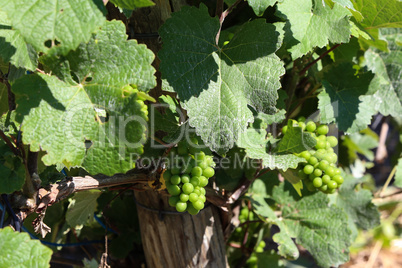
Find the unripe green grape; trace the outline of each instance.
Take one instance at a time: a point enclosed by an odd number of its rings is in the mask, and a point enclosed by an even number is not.
[[[195,209],[193,205],[191,204],[193,203],[189,203],[187,207],[187,212],[192,215],[195,215],[199,213],[199,210]]]
[[[201,189],[200,191],[201,187],[200,189],[197,185],[197,187],[194,187],[196,188],[192,191],[199,196],[201,193]]]
[[[316,149],[325,149],[326,147],[326,141],[318,140],[317,139],[317,144],[315,146]]]
[[[327,149],[331,148],[331,146],[329,142],[327,141],[326,140],[326,145],[325,149]]]
[[[178,185],[181,181],[181,179],[179,175],[173,175],[170,180],[170,182],[174,185]]]
[[[326,135],[329,131],[329,129],[327,125],[321,125],[317,127],[317,133],[320,135]]]
[[[202,171],[202,175],[206,177],[206,178],[210,178],[210,177],[214,176],[215,172],[213,168],[209,167],[208,167]]]
[[[204,160],[206,155],[205,154],[202,150],[200,153],[199,151],[199,153],[195,155],[197,161],[201,161]]]
[[[299,122],[298,124],[300,128],[304,131],[306,127],[306,124],[303,122]]]
[[[318,169],[314,169],[314,173],[313,171],[314,176],[318,177],[322,176],[322,170]]]
[[[325,141],[326,143],[327,139],[326,141],[327,137],[324,135],[320,135],[317,137],[317,141]]]
[[[322,180],[323,184],[327,185],[331,180],[331,177],[327,175],[323,175],[322,178]]]
[[[185,174],[184,173],[181,177],[181,181],[183,184],[188,183],[190,182],[190,178],[189,175]]]
[[[187,202],[189,199],[189,195],[184,193],[181,193],[179,197],[180,197],[180,201],[185,202]]]
[[[282,129],[282,133],[285,134],[286,134],[287,130],[288,130],[288,126],[286,124]]]
[[[343,177],[340,175],[334,175],[332,178],[333,182],[334,181],[339,185],[341,185],[344,181]]]
[[[314,173],[312,173],[308,175],[309,180],[312,181],[313,181],[316,176],[315,177]]]
[[[175,207],[177,202],[180,200],[179,196],[171,196],[169,199],[169,205],[173,207]]]
[[[200,177],[196,176],[193,176],[190,180],[190,182],[194,187],[199,186],[200,182],[200,178],[199,180]]]
[[[309,182],[306,182],[306,186],[309,191],[312,192],[316,191],[316,189],[311,181],[307,181]]]
[[[183,193],[187,194],[191,194],[194,190],[194,188],[193,184],[189,183],[185,183],[184,185],[183,183],[182,189]]]
[[[163,178],[165,181],[169,181],[172,175],[170,171],[171,170],[165,170],[165,172],[163,174]]]
[[[208,183],[208,179],[204,176],[200,176],[199,179],[199,185],[200,187],[205,187]],[[202,189],[204,188],[200,188]]]
[[[321,160],[319,163],[319,169],[326,171],[324,170],[329,166],[329,162],[325,160]]]
[[[206,196],[201,194],[199,197],[199,201],[200,200],[205,203],[206,201]]]
[[[199,143],[197,138],[195,137],[191,137],[189,143],[190,148],[192,145],[198,145]]]
[[[202,175],[202,171],[204,171],[199,167],[197,166],[193,168],[191,172],[192,176],[200,176]]]
[[[199,198],[199,197],[200,196],[195,193],[190,193],[189,196],[189,201],[192,203],[196,202]]]
[[[336,189],[338,186],[336,182],[332,180],[329,182],[328,181],[328,185],[327,183],[329,189]]]
[[[335,174],[335,168],[330,166],[325,169],[325,174],[331,177],[333,177]]]
[[[329,189],[325,192],[328,194],[332,194],[336,192],[336,189]]]
[[[327,185],[323,185],[318,189],[324,192],[327,191],[328,187]]]
[[[203,188],[200,188],[200,190],[201,194],[205,196],[206,195],[206,191],[205,188],[201,187]]]
[[[316,156],[320,161],[327,153],[328,152],[324,149],[318,149],[315,154],[315,158]]]
[[[179,195],[181,192],[180,187],[176,185],[169,185],[171,186],[167,187],[167,189],[170,195],[175,196]]]
[[[322,184],[322,179],[319,177],[315,177],[313,181],[313,183],[314,187],[318,188],[322,186],[323,182]]]
[[[339,168],[335,168],[335,175],[340,175],[341,174],[341,170]]]
[[[178,201],[176,204],[176,210],[179,212],[184,212],[187,208],[187,204],[186,202]]]
[[[214,164],[213,157],[211,156],[206,156],[206,159],[208,166],[212,166]]]
[[[312,121],[310,121],[306,123],[306,130],[309,132],[314,132],[316,129],[316,124]]]
[[[308,151],[304,151],[300,153],[300,157],[301,157],[307,160],[308,161],[311,156],[311,155]]]
[[[328,135],[327,140],[330,144],[331,147],[333,147],[337,146],[338,142],[338,139],[334,136],[329,136]]]
[[[208,164],[206,160],[202,160],[204,161],[200,161],[198,164],[199,167],[204,170],[204,169],[208,167]]]
[[[336,154],[332,153],[327,153],[324,157],[323,159],[329,162],[330,163],[336,163],[337,159],[337,158]]]
[[[315,168],[311,165],[306,165],[303,169],[304,173],[308,175],[312,173],[313,173],[314,169]]]
[[[301,116],[298,118],[298,122],[305,122],[306,120],[307,119],[303,116]]]
[[[318,163],[318,159],[315,157],[313,156],[309,158],[308,163],[314,166],[314,165]]]
[[[204,202],[200,201],[202,200],[197,200],[196,202],[192,203],[195,209],[200,210],[202,210],[204,207]]]
[[[334,151],[334,149],[332,148],[328,148],[326,149],[327,153],[333,153]]]

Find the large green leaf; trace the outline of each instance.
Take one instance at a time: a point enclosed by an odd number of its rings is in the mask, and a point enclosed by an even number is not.
[[[109,1],[121,8],[127,9],[129,10],[133,10],[138,8],[151,6],[155,5],[155,3],[149,0],[111,0]]]
[[[163,42],[163,48],[160,53],[162,78],[165,78],[181,100],[184,107],[188,112],[190,126],[196,127],[196,132],[211,149],[222,153],[230,149],[238,138],[240,133],[246,129],[247,123],[253,121],[252,113],[247,106],[253,106],[256,110],[271,114],[276,112],[275,104],[278,97],[277,91],[280,86],[279,78],[284,72],[283,65],[275,53],[281,43],[278,33],[273,25],[268,24],[263,20],[255,20],[247,23],[240,27],[228,44],[221,47],[216,46],[216,36],[219,30],[219,19],[210,17],[206,7],[201,5],[200,9],[193,7],[183,7],[181,11],[176,13],[161,27],[160,32]]]
[[[326,46],[329,42],[334,43],[348,43],[350,36],[350,30],[349,17],[351,14],[347,9],[336,3],[334,5],[332,9],[329,5],[324,6],[321,0],[314,0],[286,1],[286,0],[276,6],[278,6],[277,15],[287,20],[285,28],[285,42],[287,47],[291,53],[293,59],[299,58],[312,50],[313,48]]]
[[[102,191],[96,190],[92,190],[90,191],[80,192],[76,193],[73,197],[69,199],[69,205],[66,214],[66,220],[69,226],[73,228],[81,229],[92,216],[93,218],[93,214],[97,208],[97,199],[100,195]]]
[[[353,0],[356,10],[360,12],[364,18],[362,22],[361,22],[364,27],[369,28],[395,27],[402,27],[402,2],[398,0]]]
[[[145,117],[140,105],[135,102],[137,96],[128,84],[132,84],[141,90],[146,91],[155,86],[154,70],[151,64],[154,57],[153,53],[143,45],[138,45],[135,40],[126,41],[125,28],[121,22],[113,21],[105,24],[101,31],[94,35],[89,44],[83,44],[76,50],[63,57],[54,58],[50,57],[42,59],[45,64],[51,68],[58,77],[41,74],[32,74],[17,80],[13,86],[13,90],[18,96],[17,118],[22,121],[23,143],[31,145],[31,150],[36,151],[43,150],[48,153],[41,159],[47,165],[64,163],[67,167],[82,166],[91,173],[103,173],[109,175],[121,172],[125,172],[133,167],[135,157],[143,152],[142,148],[146,127]]]
[[[251,188],[250,198],[255,212],[280,228],[280,232],[274,235],[273,240],[280,244],[279,248],[279,252],[282,256],[297,258],[298,254],[297,250],[294,246],[292,238],[296,238],[296,243],[301,245],[311,253],[321,267],[325,267],[336,266],[347,261],[350,242],[350,231],[347,227],[347,216],[341,209],[335,206],[329,206],[329,200],[327,196],[320,192],[313,194],[305,195],[301,198],[297,196],[294,190],[289,187],[289,184],[281,183],[277,186],[273,186],[272,193],[268,193],[268,186],[264,185],[261,180],[257,179]],[[280,209],[280,218],[272,209],[265,200],[268,198],[276,201],[276,207]]]
[[[39,240],[32,240],[27,233],[22,233],[13,231],[9,226],[5,228],[0,230],[0,267],[26,268],[39,267],[43,268],[50,267],[50,261],[52,254],[52,250],[41,244]]]
[[[269,7],[267,6],[273,6],[279,0],[247,0],[248,3],[252,8],[254,12],[257,16],[262,16],[267,8]]]
[[[323,70],[322,81],[324,89],[318,96],[319,102],[318,107],[320,110],[320,122],[327,123],[336,122],[339,130],[349,133],[354,133],[366,128],[371,121],[371,117],[378,111],[370,104],[371,97],[369,91],[369,85],[374,75],[369,72],[356,75],[351,63],[347,62],[340,62],[342,63],[330,65]]]
[[[402,103],[401,105],[402,95],[401,77],[402,69],[402,46],[398,42],[397,38],[400,38],[402,31],[399,29],[388,28],[390,29],[381,29],[381,34],[388,42],[388,48],[389,52],[384,52],[374,48],[371,48],[365,52],[365,65],[376,75],[370,85],[370,91],[374,92],[371,103],[381,113],[386,116],[390,114],[395,117],[402,117]]]
[[[24,68],[30,70],[35,70],[37,65],[37,55],[35,51],[31,45],[25,43],[25,42],[18,30],[12,29],[11,24],[7,17],[6,13],[0,10],[0,56],[4,62],[9,62],[15,66]]]
[[[340,188],[336,199],[336,203],[338,207],[343,208],[348,215],[348,219],[358,226],[358,227],[366,230],[371,229],[375,227],[380,224],[380,215],[377,208],[372,202],[373,196],[369,190],[361,189],[358,191],[355,190],[356,185],[361,182],[350,175],[344,176],[345,180]]]
[[[105,18],[101,10],[104,9],[102,0],[0,0],[0,9],[7,13],[13,28],[19,32],[26,42],[30,44],[39,52],[47,52],[50,47],[56,47],[59,52],[65,54],[70,50],[76,49],[80,43],[89,41],[91,35],[97,28],[103,24]]]

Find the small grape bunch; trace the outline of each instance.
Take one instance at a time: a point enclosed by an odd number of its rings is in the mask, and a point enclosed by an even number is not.
[[[191,146],[186,141],[180,141],[175,149],[173,147],[168,156],[169,162],[167,165],[167,169],[163,174],[163,178],[166,183],[167,192],[172,196],[169,199],[169,205],[176,208],[177,212],[184,212],[186,211],[192,215],[196,215],[199,211],[203,209],[206,201],[206,191],[204,187],[207,186],[210,177],[214,176],[215,173],[214,168],[215,164],[211,155],[206,155],[204,151],[199,150]],[[190,139],[190,144],[198,144],[198,141],[195,137]]]
[[[300,177],[303,179],[308,190],[313,191],[319,190],[329,194],[334,193],[340,186],[344,180],[341,175],[341,171],[336,164],[338,159],[333,147],[337,146],[339,140],[334,136],[327,136],[329,129],[327,125],[319,125],[312,121],[304,122],[304,118],[300,118],[297,123],[301,128],[309,133],[316,138],[317,142],[314,149],[302,152],[296,155],[304,158],[308,163],[301,163],[301,167],[298,172]]]

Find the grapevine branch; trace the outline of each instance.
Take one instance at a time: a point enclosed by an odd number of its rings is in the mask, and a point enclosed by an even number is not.
[[[9,67],[8,72],[5,76],[0,69],[0,76],[1,74],[0,81],[2,83],[4,83],[7,88],[8,96],[8,102],[9,110],[11,111],[16,109],[15,96],[13,92],[11,90],[11,86],[7,78],[9,74],[11,65],[9,63]]]
[[[219,30],[216,36],[216,45],[218,45],[219,41],[219,39],[223,23],[225,19],[228,15],[242,0],[238,0],[232,5],[227,9],[225,11],[221,12],[222,9],[223,11],[223,0],[218,0],[217,3],[217,10],[216,14],[219,16],[220,26]],[[219,13],[220,12],[222,13]]]
[[[308,70],[311,67],[320,60],[327,55],[332,51],[334,50],[342,44],[337,44],[335,45],[321,55],[316,59],[307,65],[303,70],[299,72],[299,76],[303,76]]]

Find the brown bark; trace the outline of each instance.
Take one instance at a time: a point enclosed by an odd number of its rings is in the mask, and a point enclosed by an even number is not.
[[[225,249],[225,245],[220,218],[216,207],[209,205],[198,214],[194,216],[187,213],[177,213],[174,208],[168,207],[168,197],[152,191],[136,192],[135,194],[138,205],[137,206],[140,224],[142,240],[147,263],[148,267],[157,268],[205,267],[222,268],[228,267]]]

